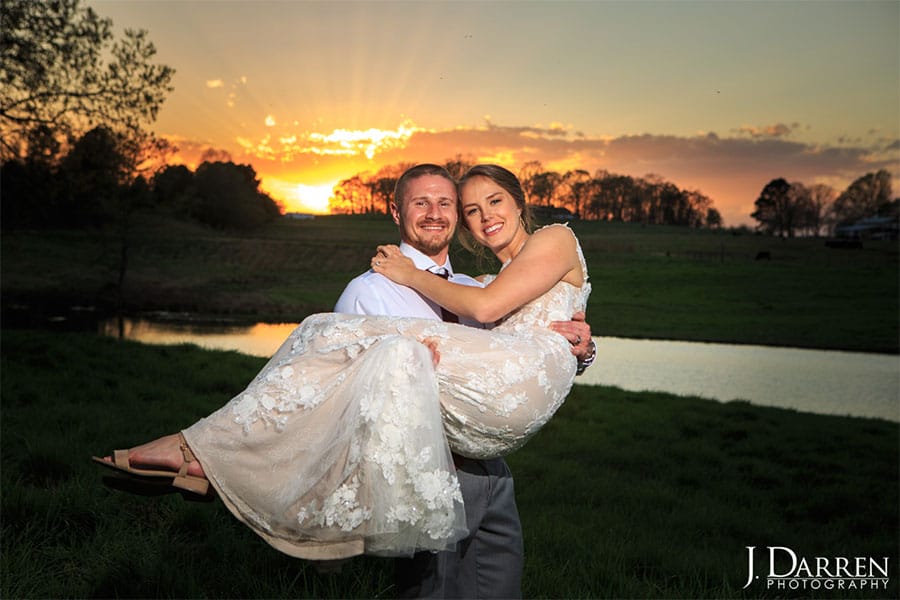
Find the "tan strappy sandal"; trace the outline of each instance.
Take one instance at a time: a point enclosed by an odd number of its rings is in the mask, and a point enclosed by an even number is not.
[[[209,488],[209,482],[206,478],[187,474],[189,464],[196,459],[186,442],[183,435],[179,433],[183,461],[178,471],[147,469],[132,467],[128,458],[129,450],[114,450],[112,461],[92,455],[92,460],[106,467],[135,478],[146,479],[171,479],[170,486],[203,496],[207,495]]]

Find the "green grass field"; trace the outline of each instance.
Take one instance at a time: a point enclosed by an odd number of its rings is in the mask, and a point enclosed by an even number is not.
[[[813,415],[772,408],[578,385],[550,425],[508,460],[514,472],[526,543],[525,596],[552,598],[754,598],[758,597],[891,598],[898,597],[900,425],[879,420]],[[323,598],[392,597],[391,561],[365,557],[355,559],[337,575],[318,574],[309,564],[279,554],[234,520],[221,504],[135,496],[108,488],[89,457],[176,430],[207,414],[242,389],[265,360],[192,347],[154,347],[82,334],[10,329],[6,319],[29,307],[49,308],[48,316],[74,306],[114,307],[118,249],[115,239],[85,232],[5,232],[0,239],[4,320],[0,390],[0,484],[0,597],[148,597]],[[862,250],[830,250],[819,240],[788,240],[666,227],[584,222],[573,226],[583,245],[594,289],[587,314],[595,335],[750,343],[897,353],[898,349],[898,247],[896,242],[867,243]],[[249,234],[236,235],[142,216],[133,234],[123,300],[127,311],[168,310],[249,321],[298,321],[310,313],[329,310],[347,281],[366,268],[375,244],[396,240],[396,229],[385,216],[332,217],[303,221],[281,221]],[[746,547],[786,546],[803,556],[888,557],[891,571],[888,589],[862,592],[769,590],[762,581],[743,590],[747,576]],[[495,270],[455,248],[453,258],[456,269],[472,273]],[[770,260],[754,260],[759,252],[769,252]]]
[[[898,246],[896,242],[867,242],[862,250],[827,249],[822,239],[783,239],[672,227],[614,223],[576,222],[573,227],[583,244],[593,286],[587,317],[596,335],[743,343],[897,353],[900,348],[900,291],[898,287]],[[348,280],[366,269],[376,244],[396,240],[396,228],[386,216],[329,216],[306,221],[282,220],[249,234],[234,235],[149,217],[140,218],[134,232],[124,292],[124,307],[131,312],[150,310],[182,311],[245,320],[296,322],[311,313],[330,310]],[[3,305],[114,306],[118,249],[114,240],[97,234],[58,232],[7,232],[2,236]],[[453,259],[457,270],[472,273],[494,271],[497,265],[478,265],[462,248],[454,248]],[[770,260],[754,260],[760,252],[769,252]]]
[[[899,424],[877,420],[804,414],[786,410],[577,385],[559,413],[528,445],[508,458],[515,475],[526,546],[524,596],[538,598],[894,598],[898,596]],[[220,503],[186,502],[178,496],[148,497],[130,495],[102,485],[107,472],[88,461],[90,456],[171,432],[210,412],[243,388],[264,363],[263,359],[187,346],[150,346],[84,334],[5,330],[2,340],[2,418],[0,598],[195,598],[385,598],[393,596],[391,561],[367,557],[354,558],[338,575],[320,575],[309,564],[278,553],[237,522]],[[762,581],[746,589],[746,546],[786,546],[804,556],[889,557],[890,581],[887,589],[863,592],[821,591],[816,593],[768,590]]]

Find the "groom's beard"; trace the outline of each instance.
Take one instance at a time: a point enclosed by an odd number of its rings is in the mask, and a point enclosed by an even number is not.
[[[417,251],[418,250],[427,256],[431,256],[437,254],[449,245],[449,239],[445,238],[443,240],[437,241],[438,240],[432,241],[420,240],[416,247]]]
[[[412,246],[427,256],[432,256],[444,250],[450,243],[453,233],[451,226],[447,221],[436,221],[428,220],[417,224],[416,231],[416,239],[408,241]],[[445,227],[442,231],[429,232],[423,228],[430,225],[437,225]]]

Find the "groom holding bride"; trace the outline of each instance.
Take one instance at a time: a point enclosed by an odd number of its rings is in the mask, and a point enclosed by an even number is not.
[[[503,458],[476,460],[453,455],[465,507],[468,537],[458,543],[456,551],[420,552],[410,558],[396,558],[396,596],[428,598],[520,598],[523,560],[522,530],[515,502],[512,473]],[[462,285],[482,286],[475,278],[454,272],[449,260],[449,247],[458,223],[456,182],[445,168],[423,163],[408,170],[398,179],[390,212],[399,229],[402,253],[413,260],[418,269],[429,271]],[[400,285],[373,271],[367,271],[350,282],[336,304],[334,312],[450,320],[456,315],[442,315],[442,308],[408,287]],[[593,362],[595,350],[588,325],[582,320],[554,322],[553,329],[567,338],[577,359],[579,373]],[[462,319],[463,324],[484,328],[480,323]]]

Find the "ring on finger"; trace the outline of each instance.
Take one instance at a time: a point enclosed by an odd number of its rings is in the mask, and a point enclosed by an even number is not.
[[[580,335],[576,335],[576,339],[574,345],[577,346],[581,344],[582,339]]]

